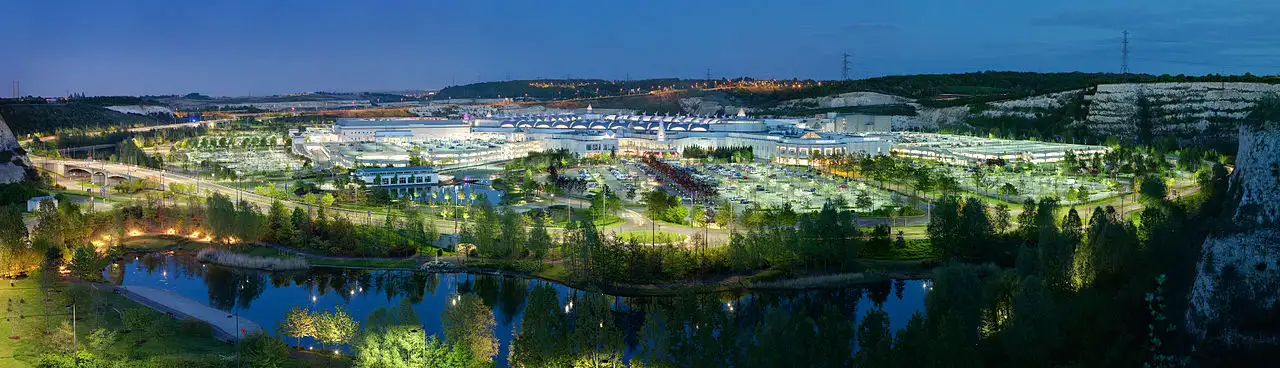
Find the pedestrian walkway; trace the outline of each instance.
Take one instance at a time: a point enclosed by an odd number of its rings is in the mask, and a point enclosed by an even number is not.
[[[239,315],[229,319],[229,313],[211,307],[169,291],[139,286],[131,286],[126,288],[121,288],[122,295],[162,312],[171,314],[179,318],[192,317],[210,323],[214,328],[217,336],[227,339],[237,339],[246,335],[262,332],[262,328],[256,323]]]

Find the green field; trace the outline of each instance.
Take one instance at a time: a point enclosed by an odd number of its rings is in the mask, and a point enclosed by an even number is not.
[[[0,303],[13,300],[11,318],[3,327],[6,336],[10,336],[10,327],[19,339],[0,339],[0,368],[36,366],[42,354],[52,346],[60,345],[70,334],[55,333],[44,339],[43,334],[46,329],[46,316],[49,331],[57,331],[63,322],[70,322],[70,311],[63,307],[76,298],[76,333],[80,351],[92,351],[90,333],[99,328],[118,332],[117,340],[92,353],[119,359],[123,358],[146,360],[164,365],[191,366],[188,362],[217,360],[219,356],[229,356],[234,354],[232,346],[199,333],[184,331],[176,321],[119,295],[84,284],[74,284],[64,281],[53,282],[50,288],[59,291],[52,294],[50,301],[43,303],[39,276],[15,281],[15,286],[3,285],[0,289]],[[153,323],[160,323],[160,337],[153,331],[124,333],[123,312],[135,308],[143,309]],[[147,366],[140,361],[132,361],[128,366]]]
[[[194,251],[204,247],[208,244],[193,241],[185,237],[169,235],[150,234],[124,238],[120,245],[127,250],[136,251],[169,249],[188,250]]]
[[[423,261],[419,259],[413,259],[411,258],[390,260],[372,259],[360,259],[340,260],[322,259],[304,256],[312,266],[345,267],[378,268],[417,268]],[[289,258],[300,257],[291,253],[268,247],[259,246],[248,249],[242,252],[250,255],[262,257]]]
[[[673,243],[683,241],[688,237],[684,235],[677,233],[665,231],[660,231],[654,232],[641,230],[639,231],[632,231],[615,234],[620,241],[627,242],[634,241],[638,243]]]

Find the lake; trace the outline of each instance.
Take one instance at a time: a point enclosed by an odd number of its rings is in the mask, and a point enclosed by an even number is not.
[[[895,280],[842,289],[774,292],[745,292],[663,297],[615,297],[522,277],[457,273],[439,274],[392,271],[317,268],[306,272],[263,272],[201,264],[189,255],[156,254],[130,257],[103,270],[108,281],[123,286],[142,286],[168,290],[207,305],[254,320],[272,335],[290,307],[298,306],[326,312],[340,307],[362,322],[376,309],[400,305],[402,299],[411,304],[426,332],[443,336],[442,314],[464,296],[483,302],[484,319],[492,318],[492,336],[498,342],[497,366],[508,367],[513,340],[522,333],[532,336],[583,336],[578,329],[595,325],[609,334],[589,334],[596,339],[613,339],[626,360],[654,351],[654,346],[663,346],[667,356],[694,365],[718,351],[725,356],[746,356],[765,344],[779,352],[839,351],[831,360],[849,357],[839,348],[854,349],[854,323],[870,309],[881,308],[887,312],[892,330],[901,329],[912,314],[921,311],[931,282],[920,280]],[[539,320],[522,329],[527,310]],[[301,346],[319,347],[317,342],[303,338]],[[298,341],[282,336],[292,346]]]

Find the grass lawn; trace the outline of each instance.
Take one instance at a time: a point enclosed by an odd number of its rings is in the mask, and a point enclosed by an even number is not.
[[[371,259],[337,260],[321,259],[308,257],[302,257],[307,259],[310,264],[314,266],[349,267],[388,268],[415,268],[419,266],[422,261],[414,259],[378,260]],[[260,246],[239,251],[250,255],[262,257],[289,258],[294,258],[299,256],[273,248]]]
[[[565,215],[566,207],[561,205],[548,206],[547,211],[551,214],[553,221],[547,225],[562,228],[566,226],[567,220]],[[622,223],[623,221],[619,216],[612,214],[606,214],[600,219],[593,222],[598,227],[606,227]],[[576,207],[573,210],[573,219],[579,219],[585,218],[590,215],[588,208]]]
[[[635,241],[638,243],[668,243],[679,242],[685,240],[687,236],[677,233],[665,231],[659,231],[655,232],[639,230],[620,233],[615,235],[620,241],[627,242]]]
[[[76,333],[81,351],[89,351],[89,335],[96,329],[101,328],[118,332],[118,339],[94,354],[110,356],[114,359],[127,358],[132,360],[155,359],[170,359],[165,362],[185,366],[182,360],[210,361],[219,359],[218,355],[234,355],[233,346],[198,333],[183,331],[178,322],[121,296],[86,285],[59,281],[52,282],[51,288],[60,291],[52,294],[51,301],[44,303],[39,276],[16,281],[14,288],[9,286],[7,280],[0,287],[0,302],[14,301],[13,320],[5,323],[3,330],[6,337],[10,335],[10,327],[19,336],[20,340],[0,339],[0,368],[35,366],[41,355],[70,337],[69,333],[61,334],[55,332],[47,339],[42,335],[46,328],[46,309],[49,331],[57,331],[63,322],[70,322],[70,312],[63,308],[75,297],[77,301]],[[151,317],[146,320],[160,323],[164,332],[158,334],[151,331],[144,332],[120,333],[124,328],[121,313],[139,307]],[[130,366],[141,365],[134,361]]]
[[[165,249],[198,250],[206,245],[205,243],[196,242],[182,236],[166,235],[149,234],[125,238],[120,245],[129,250],[154,250]]]
[[[314,266],[349,267],[376,268],[416,268],[423,262],[420,260],[411,259],[389,260],[376,260],[366,259],[344,260],[308,259],[310,263]]]
[[[559,264],[545,263],[545,262],[540,265],[538,261],[526,259],[517,260],[505,259],[476,259],[466,263],[467,266],[483,268],[489,268],[528,273],[535,276],[551,280],[564,281],[568,279],[569,275],[569,271]]]
[[[860,257],[864,259],[875,260],[906,261],[923,261],[933,259],[932,249],[930,239],[906,239],[906,247],[902,248],[891,247],[888,254],[864,254]]]

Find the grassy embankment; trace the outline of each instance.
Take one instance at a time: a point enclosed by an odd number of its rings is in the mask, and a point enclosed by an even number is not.
[[[688,237],[682,234],[672,232],[664,231],[651,232],[651,231],[638,230],[619,233],[615,235],[621,242],[629,242],[634,241],[641,244],[656,243],[674,243],[684,241]]]
[[[62,280],[52,281],[50,288],[55,291],[45,303],[39,276],[15,281],[15,286],[3,285],[0,289],[0,301],[13,300],[12,310],[6,317],[12,317],[5,325],[5,336],[17,335],[18,339],[0,339],[0,368],[36,366],[42,353],[48,352],[56,346],[69,345],[70,334],[54,332],[48,337],[43,336],[45,331],[57,331],[64,322],[71,323],[71,311],[64,307],[76,300],[76,334],[80,351],[92,351],[89,335],[99,328],[118,332],[117,340],[92,353],[97,355],[141,361],[162,366],[206,366],[202,362],[219,361],[220,357],[234,355],[234,347],[210,336],[207,329],[186,326],[173,319],[124,297],[86,284],[75,284]],[[162,337],[155,333],[139,331],[124,333],[123,311],[140,308],[149,314],[147,319],[163,326],[155,329]]]

